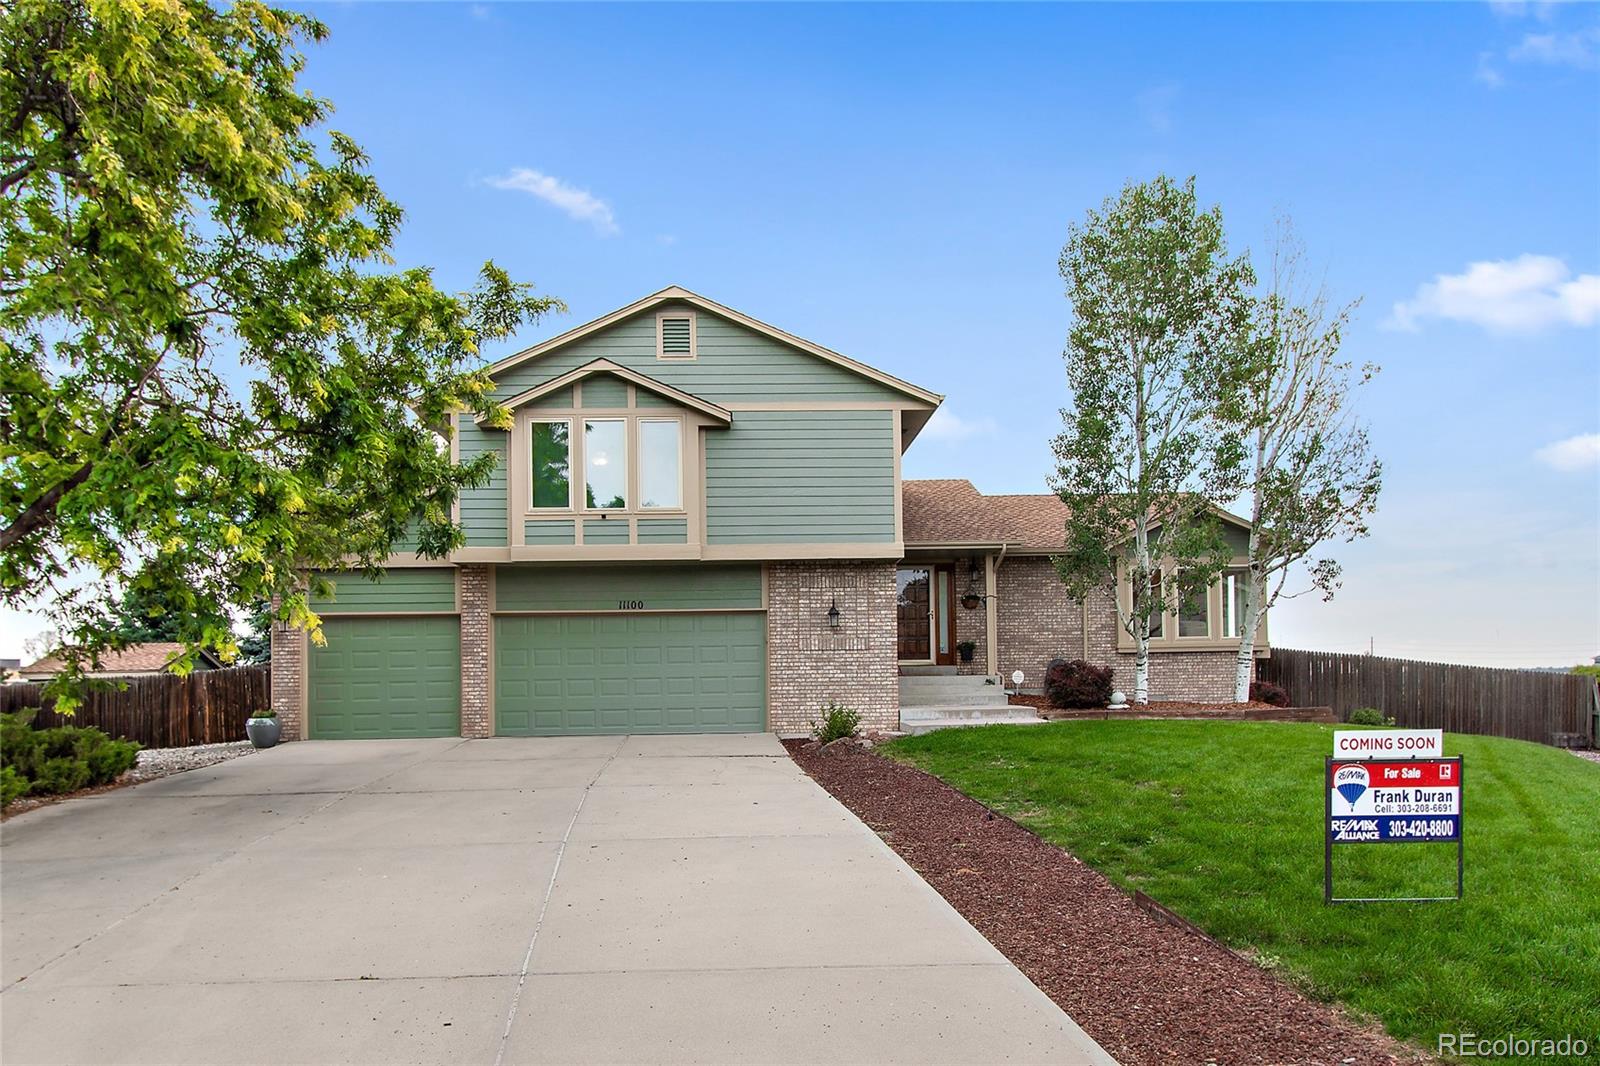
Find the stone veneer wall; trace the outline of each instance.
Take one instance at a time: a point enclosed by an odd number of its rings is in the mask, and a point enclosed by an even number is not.
[[[783,736],[809,734],[823,704],[834,700],[861,712],[863,730],[897,730],[899,725],[894,562],[785,562],[768,566],[767,659],[769,699],[769,728]],[[839,630],[830,629],[826,615],[836,598],[841,617]]]
[[[281,622],[274,622],[270,629],[271,658],[270,663],[271,705],[279,720],[282,741],[296,741],[303,738],[304,726],[301,715],[303,689],[306,682],[306,639],[303,631]]]
[[[485,738],[493,735],[491,688],[492,682],[492,663],[490,567],[482,565],[460,565],[458,595],[460,612],[461,696],[460,724],[461,736],[469,738]]]
[[[997,573],[999,669],[1007,684],[1014,669],[1024,670],[1023,690],[1041,691],[1045,669],[1052,658],[1087,658],[1090,662],[1113,667],[1113,685],[1132,697],[1135,655],[1117,651],[1118,622],[1109,591],[1098,591],[1090,597],[1087,614],[1088,628],[1087,656],[1085,651],[1083,606],[1070,598],[1047,557],[1014,557],[1005,559]],[[1152,700],[1232,701],[1234,652],[1223,650],[1196,652],[1152,652],[1150,659],[1150,695]]]

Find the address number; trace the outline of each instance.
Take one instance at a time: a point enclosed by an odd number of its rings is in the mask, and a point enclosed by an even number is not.
[[[644,609],[644,600],[618,600],[618,610],[640,610]]]

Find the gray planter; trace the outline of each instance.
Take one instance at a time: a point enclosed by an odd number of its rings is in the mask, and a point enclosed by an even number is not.
[[[270,748],[276,745],[280,739],[281,731],[280,722],[276,717],[248,718],[246,725],[247,734],[254,747],[258,749]]]

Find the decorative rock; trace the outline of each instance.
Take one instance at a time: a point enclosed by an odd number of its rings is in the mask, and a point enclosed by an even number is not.
[[[1126,710],[1128,707],[1125,694],[1120,691],[1114,691],[1111,696],[1111,701],[1107,708],[1111,710]]]

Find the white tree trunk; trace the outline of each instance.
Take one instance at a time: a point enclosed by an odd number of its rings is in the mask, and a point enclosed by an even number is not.
[[[1259,618],[1259,600],[1255,595],[1247,593],[1243,622],[1243,631],[1236,656],[1235,695],[1235,702],[1246,702],[1249,697],[1249,690],[1253,672],[1254,648],[1254,640]]]
[[[1136,645],[1134,691],[1132,703],[1146,705],[1149,701],[1149,648],[1148,623],[1146,622],[1143,632],[1137,636]]]

